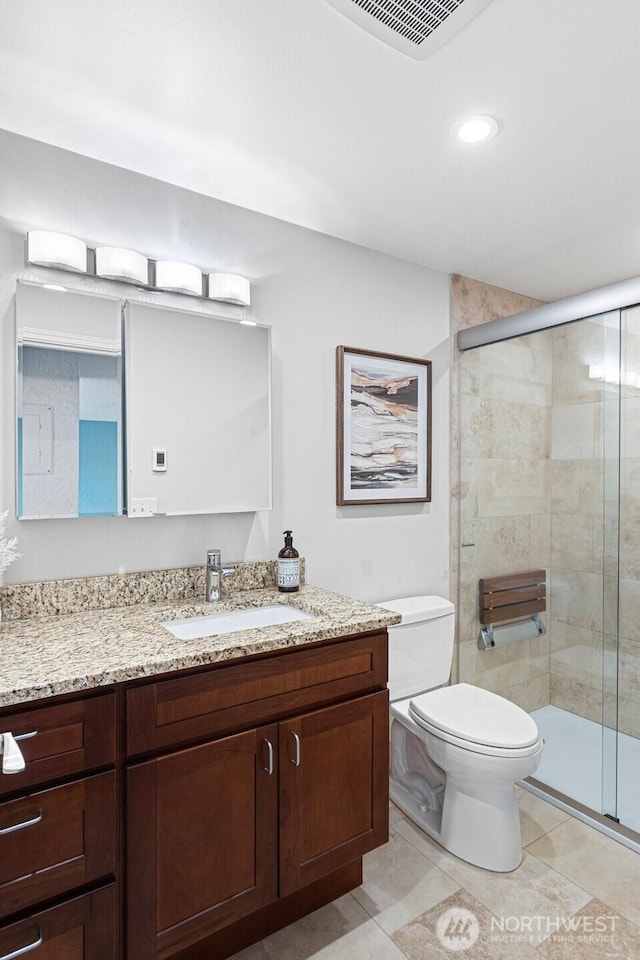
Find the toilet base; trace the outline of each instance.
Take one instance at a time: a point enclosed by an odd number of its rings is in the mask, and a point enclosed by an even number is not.
[[[442,810],[429,810],[402,785],[390,780],[390,798],[407,817],[436,842],[463,861],[493,872],[510,872],[518,868],[523,857],[518,806],[515,788],[490,792],[491,796],[479,797],[466,794],[447,782]]]
[[[542,750],[542,744],[534,755],[509,764],[515,779],[504,778],[504,759],[475,755],[466,751],[461,758],[449,745],[425,734],[405,712],[404,704],[392,706],[390,798],[425,833],[457,857],[476,866],[495,872],[511,872],[519,866],[523,857],[518,806],[514,780],[530,773],[537,767]]]

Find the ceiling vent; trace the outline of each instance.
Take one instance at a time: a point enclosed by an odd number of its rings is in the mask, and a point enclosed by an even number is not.
[[[325,0],[333,7],[375,37],[416,59],[425,59],[442,46],[456,34],[474,17],[489,4],[492,0]]]

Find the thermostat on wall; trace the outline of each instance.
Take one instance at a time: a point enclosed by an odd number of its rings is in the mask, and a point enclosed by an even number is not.
[[[153,457],[152,468],[153,472],[166,472],[167,468],[167,453],[165,448],[153,448]]]

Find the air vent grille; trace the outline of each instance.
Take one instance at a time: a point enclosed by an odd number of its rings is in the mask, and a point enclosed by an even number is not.
[[[355,5],[374,17],[384,25],[406,40],[417,45],[422,43],[453,13],[463,4],[466,0],[351,0]]]

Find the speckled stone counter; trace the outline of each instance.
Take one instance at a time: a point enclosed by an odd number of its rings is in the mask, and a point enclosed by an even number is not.
[[[303,584],[298,593],[280,594],[274,586],[237,590],[219,602],[210,604],[187,598],[114,606],[112,594],[110,607],[30,617],[4,619],[0,627],[0,652],[2,659],[0,674],[0,708],[55,695],[77,692],[114,683],[288,648],[341,636],[384,628],[400,620],[398,615],[363,602]],[[192,640],[178,640],[161,625],[162,621],[274,604],[290,604],[312,614],[312,618],[280,625],[257,628]],[[25,585],[33,587],[34,596],[42,591],[42,585]],[[86,590],[87,599],[93,597],[96,591]],[[5,600],[10,589],[4,586]]]

